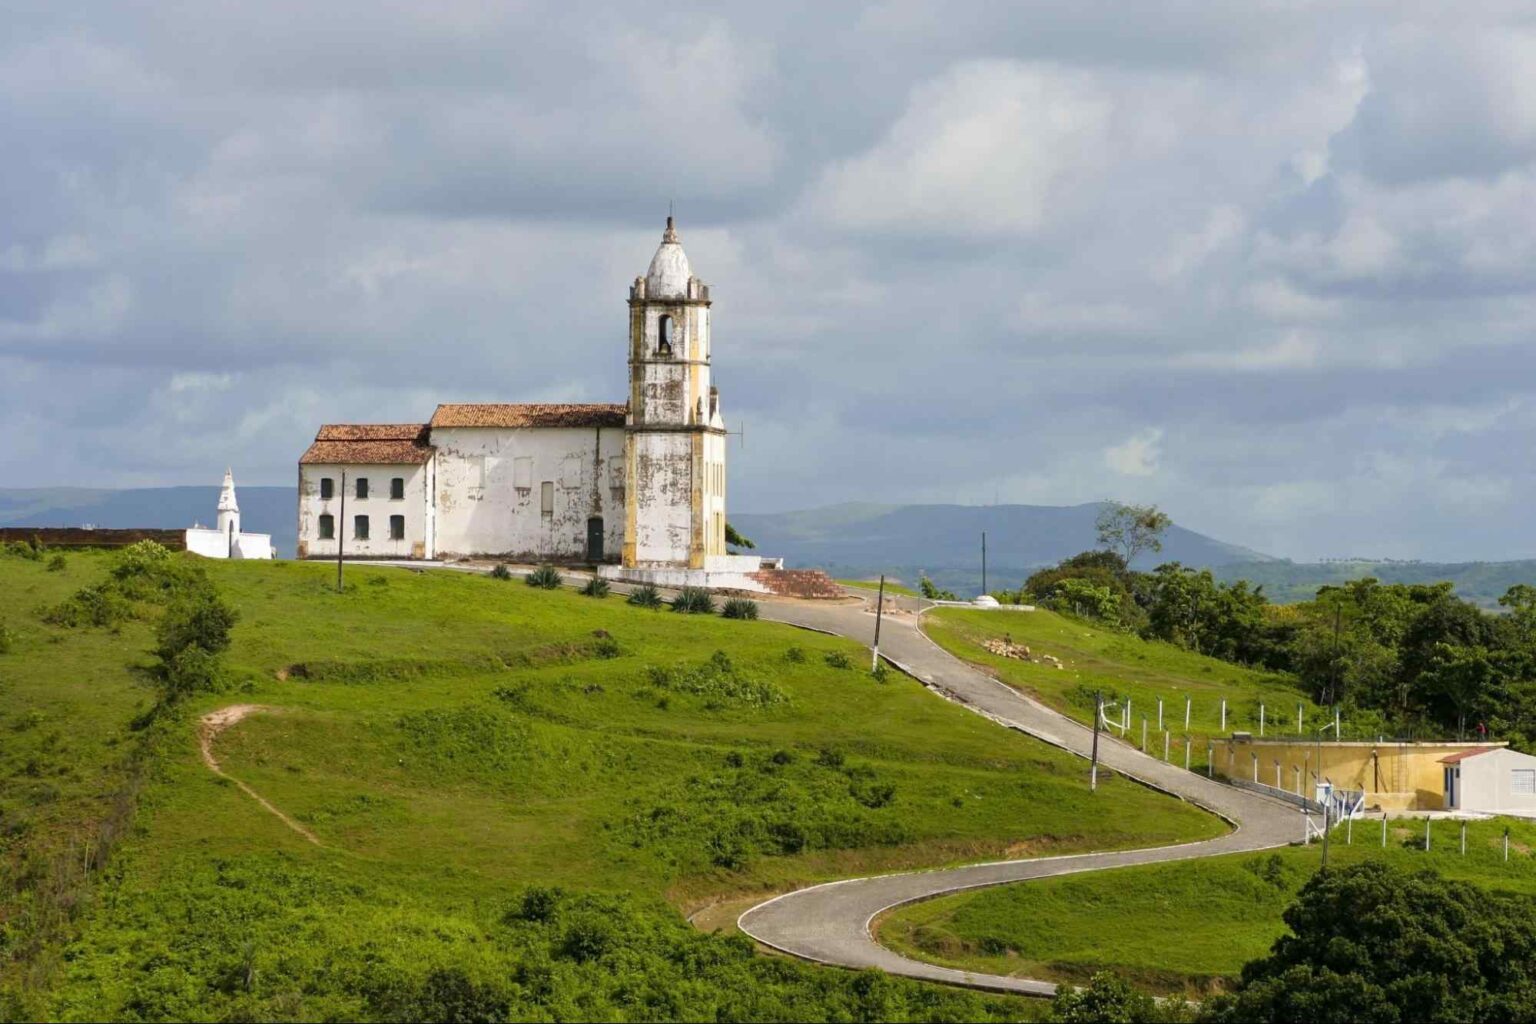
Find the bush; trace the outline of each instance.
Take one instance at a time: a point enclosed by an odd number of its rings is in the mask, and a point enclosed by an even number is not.
[[[957,600],[956,594],[951,591],[939,588],[924,574],[920,577],[919,586],[923,597],[930,600],[941,601],[952,601]]]
[[[238,619],[237,613],[213,593],[176,600],[166,611],[158,624],[156,652],[164,665],[172,665],[182,651],[195,647],[209,654],[219,654],[229,647],[231,628]]]
[[[74,628],[85,625],[101,627],[114,626],[131,617],[132,609],[126,600],[108,583],[82,588],[69,598],[47,610],[42,617],[51,624]]]
[[[713,614],[715,610],[715,605],[712,597],[708,591],[702,588],[694,587],[685,587],[671,603],[671,607],[676,612],[692,614]]]
[[[875,682],[883,684],[888,680],[889,674],[889,670],[887,666],[884,662],[877,662],[871,671],[871,675]]]
[[[498,580],[506,581],[512,579],[513,575],[509,567],[504,562],[495,566],[490,573],[491,577]]]
[[[785,652],[784,657],[786,661],[798,664],[806,662],[806,656],[804,650],[797,646],[791,646]]]
[[[757,602],[744,598],[731,598],[726,601],[722,607],[721,614],[725,619],[756,620],[759,612]]]
[[[528,575],[525,580],[529,586],[541,589],[553,590],[561,587],[561,576],[558,570],[549,565],[541,565]]]
[[[49,560],[46,567],[48,571],[53,572],[63,571],[67,566],[67,561],[64,555],[55,553]]]
[[[657,588],[653,584],[646,583],[635,588],[630,594],[627,600],[629,604],[641,607],[656,609],[662,607],[664,603]]]
[[[826,665],[832,668],[839,669],[848,669],[853,666],[847,654],[841,651],[833,651],[825,653],[824,660]]]
[[[0,551],[9,556],[34,561],[40,561],[42,557],[42,547],[34,540],[33,544],[22,541],[15,541],[7,543],[0,547]]]
[[[582,595],[595,598],[606,598],[610,592],[610,583],[604,578],[595,575],[584,585],[580,592]]]
[[[223,688],[223,675],[218,656],[198,646],[192,645],[181,650],[165,667],[165,677],[168,693],[173,699],[199,692],[216,692]]]
[[[111,574],[116,578],[123,579],[133,576],[150,574],[164,567],[172,558],[172,552],[155,541],[143,540],[120,550]]]

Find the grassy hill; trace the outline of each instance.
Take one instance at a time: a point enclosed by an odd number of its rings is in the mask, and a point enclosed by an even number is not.
[[[1131,704],[1131,727],[1124,738],[1139,745],[1143,718],[1147,720],[1147,750],[1160,755],[1164,748],[1158,725],[1158,700],[1163,700],[1163,726],[1169,733],[1170,760],[1182,764],[1186,735],[1191,746],[1191,766],[1202,767],[1207,761],[1207,741],[1225,734],[1221,728],[1221,700],[1227,700],[1227,732],[1240,728],[1258,732],[1259,704],[1265,704],[1268,736],[1296,732],[1296,710],[1301,705],[1307,729],[1314,728],[1322,712],[1284,675],[1246,668],[1193,653],[1164,642],[1148,641],[1043,609],[1018,613],[941,608],[924,615],[924,631],[940,646],[1079,721],[1091,724],[1095,690],[1112,706],[1106,716],[1118,722],[1127,697]],[[1062,662],[1060,668],[1045,660],[1026,661],[994,654],[982,645],[1005,638],[1028,648],[1035,659],[1048,655]],[[1185,698],[1190,700],[1190,728],[1184,726]]]
[[[1221,987],[1236,976],[1245,962],[1263,956],[1286,929],[1280,916],[1321,861],[1319,845],[1258,855],[1248,854],[1060,877],[946,897],[899,909],[879,922],[880,940],[908,955],[964,969],[1082,983],[1097,970],[1111,970],[1152,991],[1200,995]],[[1367,860],[1383,860],[1407,869],[1432,869],[1449,878],[1470,881],[1495,890],[1536,896],[1536,823],[1500,819],[1468,823],[1467,854],[1459,853],[1458,822],[1437,821],[1430,851],[1422,850],[1423,822],[1392,822],[1385,848],[1380,844],[1380,821],[1355,823],[1351,846],[1342,827],[1335,832],[1329,862],[1336,867]],[[1511,860],[1502,860],[1504,827],[1511,828]]]
[[[683,915],[825,878],[994,857],[1176,842],[1219,833],[1214,818],[1118,778],[1089,806],[1081,762],[939,700],[909,680],[857,671],[860,649],[850,642],[768,623],[682,615],[476,576],[349,567],[347,590],[336,593],[330,567],[300,563],[200,563],[240,616],[227,656],[228,689],[170,706],[157,700],[149,606],[110,629],[48,625],[38,612],[104,577],[112,558],[81,553],[54,570],[45,562],[0,556],[0,618],[9,639],[0,677],[0,1015],[67,1019],[537,1017],[559,1019],[937,1019],[1016,1018],[1031,1011],[1014,1001],[755,956],[744,939],[689,929]],[[211,772],[197,753],[201,715],[239,702],[263,708],[211,741],[227,779]],[[314,836],[310,843],[234,783],[243,783]]]

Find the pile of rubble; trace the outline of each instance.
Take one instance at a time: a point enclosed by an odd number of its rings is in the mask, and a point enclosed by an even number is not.
[[[998,656],[1040,664],[1047,664],[1062,670],[1065,666],[1057,657],[1047,654],[1033,655],[1028,646],[1012,642],[1011,637],[1006,635],[1000,639],[989,639],[982,642],[983,649]]]

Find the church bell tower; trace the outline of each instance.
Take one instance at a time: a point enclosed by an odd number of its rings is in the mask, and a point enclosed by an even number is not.
[[[707,557],[725,554],[725,431],[716,390],[711,383],[710,295],[708,286],[693,276],[670,215],[660,245],[644,277],[637,277],[630,290],[630,380],[625,449],[625,488],[626,518],[622,559],[625,568],[706,568]]]

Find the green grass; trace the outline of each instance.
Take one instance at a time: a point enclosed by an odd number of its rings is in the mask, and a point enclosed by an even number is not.
[[[922,596],[916,591],[898,582],[888,579],[885,584],[885,593],[915,598]],[[879,579],[871,580],[838,579],[833,581],[844,586],[866,590],[877,591],[879,587]]]
[[[1149,641],[1044,609],[1031,612],[1006,612],[940,608],[923,616],[923,630],[940,646],[1079,721],[1091,724],[1095,690],[1101,691],[1107,704],[1119,701],[1106,715],[1118,723],[1125,698],[1131,700],[1131,727],[1124,737],[1139,747],[1143,717],[1147,718],[1147,750],[1161,756],[1164,740],[1157,728],[1157,701],[1163,699],[1164,727],[1170,734],[1170,761],[1183,763],[1185,698],[1190,698],[1191,767],[1205,765],[1208,741],[1226,734],[1221,731],[1221,699],[1228,701],[1227,730],[1258,730],[1259,704],[1266,705],[1267,736],[1295,734],[1297,704],[1302,705],[1307,729],[1321,725],[1323,712],[1301,693],[1288,676],[1238,666],[1157,641]],[[1061,660],[1063,667],[999,656],[981,647],[983,641],[1005,637],[1029,647],[1033,656],[1051,655]]]
[[[1197,995],[1224,987],[1247,961],[1263,956],[1286,929],[1280,917],[1306,879],[1319,868],[1321,849],[1317,846],[1071,875],[945,897],[896,910],[879,923],[880,940],[909,956],[971,970],[1081,983],[1097,970],[1112,970],[1153,991]],[[1468,854],[1459,854],[1458,823],[1437,821],[1429,853],[1422,850],[1423,822],[1390,822],[1387,847],[1380,846],[1380,821],[1356,822],[1351,846],[1342,827],[1334,833],[1329,863],[1339,866],[1378,858],[1404,868],[1430,868],[1448,877],[1510,892],[1536,896],[1536,823],[1500,820],[1468,823]],[[1510,862],[1501,859],[1504,826],[1512,828]]]
[[[894,982],[873,988],[851,975],[747,957],[722,937],[694,948],[681,914],[828,878],[997,857],[1179,842],[1220,833],[1214,818],[1117,777],[1088,805],[1082,762],[930,696],[916,682],[834,667],[861,654],[857,644],[772,623],[681,615],[457,574],[349,566],[345,592],[335,592],[331,567],[301,563],[201,563],[240,616],[226,660],[230,691],[198,698],[146,731],[131,725],[153,702],[149,623],[132,620],[118,633],[43,625],[35,610],[105,575],[107,555],[74,555],[63,574],[18,559],[0,559],[0,618],[19,638],[0,662],[0,813],[25,825],[1,841],[0,976],[27,1013],[70,1019],[236,1015],[285,1018],[433,1013],[433,966],[463,965],[471,977],[443,984],[466,1000],[489,991],[525,1012],[559,1016],[710,1016],[717,1008],[701,994],[681,1009],[663,1000],[637,1010],[638,994],[712,976],[716,1000],[766,999],[758,1016],[950,1016],[1032,1013],[1016,1002]],[[25,913],[38,882],[27,866],[76,855],[131,774],[127,750],[148,750],[132,831],[91,885],[72,879],[73,943],[26,943]],[[573,915],[631,921],[612,942],[644,977],[571,956],[566,917],[524,927],[508,910],[528,886],[562,886]],[[309,828],[324,846],[311,845],[198,760],[195,723],[203,711],[237,702],[270,707],[220,735],[215,748],[224,769]],[[702,957],[715,966],[670,976],[672,966]],[[528,964],[549,962],[552,975],[528,976]]]

